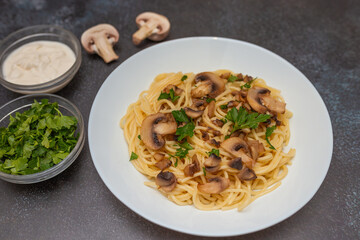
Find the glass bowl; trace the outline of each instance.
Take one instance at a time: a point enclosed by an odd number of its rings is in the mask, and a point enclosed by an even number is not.
[[[23,94],[46,93],[52,93],[58,91],[67,85],[73,78],[76,73],[79,69],[82,60],[81,55],[81,47],[79,41],[75,35],[61,27],[49,25],[38,25],[24,28],[12,33],[3,40],[0,44],[0,84],[9,90]],[[74,64],[62,75],[52,80],[40,84],[26,85],[17,84],[7,81],[5,78],[2,70],[4,62],[11,52],[23,45],[35,41],[54,41],[66,44],[74,52],[76,60]]]
[[[30,109],[32,102],[33,104],[35,99],[39,102],[45,98],[49,100],[49,102],[58,102],[60,112],[64,115],[70,116],[74,116],[78,121],[77,129],[75,134],[79,134],[78,141],[73,149],[68,156],[59,163],[48,169],[41,172],[36,173],[27,175],[14,175],[5,173],[0,170],[0,178],[6,181],[14,183],[23,184],[27,184],[39,182],[49,179],[57,175],[63,171],[67,168],[73,163],[80,153],[84,145],[85,139],[84,125],[84,121],[81,113],[77,107],[72,103],[68,100],[62,97],[52,94],[34,94],[30,95],[26,95],[13,100],[0,107],[0,127],[7,127],[9,123],[10,115],[14,116],[16,112],[22,112],[26,110]]]

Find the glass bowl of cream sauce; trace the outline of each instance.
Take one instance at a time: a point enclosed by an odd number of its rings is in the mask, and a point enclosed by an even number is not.
[[[13,33],[6,37],[0,44],[0,83],[9,90],[23,94],[44,93],[52,93],[58,91],[67,85],[78,71],[81,64],[81,47],[79,41],[74,34],[58,26],[46,25],[38,25],[24,28]]]

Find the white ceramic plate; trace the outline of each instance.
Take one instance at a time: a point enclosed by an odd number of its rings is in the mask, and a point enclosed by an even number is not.
[[[102,85],[94,101],[89,118],[89,142],[92,159],[99,174],[106,185],[114,195],[128,207],[143,217],[166,228],[195,235],[210,236],[230,236],[244,234],[264,229],[289,217],[305,205],[314,195],[325,178],[331,160],[333,144],[332,130],[329,115],[323,101],[314,87],[302,73],[281,57],[261,47],[242,41],[213,37],[193,37],[164,42],[144,50],[132,56],[115,69]],[[119,122],[129,105],[138,99],[140,92],[147,89],[157,74],[168,72],[191,72],[212,71],[219,69],[227,69],[263,78],[271,86],[282,90],[287,106],[294,114],[291,120],[291,140],[289,146],[296,148],[297,152],[288,174],[278,189],[258,199],[240,213],[236,210],[224,211],[201,211],[191,206],[179,206],[168,200],[159,192],[142,184],[147,179],[135,169],[129,161],[127,145]]]

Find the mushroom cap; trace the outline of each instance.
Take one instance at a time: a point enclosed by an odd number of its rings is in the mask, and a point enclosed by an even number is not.
[[[257,178],[256,174],[255,173],[252,169],[245,167],[244,166],[237,175],[237,177],[241,180],[253,180]]]
[[[166,171],[165,172],[161,171],[156,177],[155,181],[158,186],[166,192],[170,192],[175,188],[176,184],[176,178],[174,174],[172,172]]]
[[[260,97],[262,95],[266,95],[270,94],[270,90],[265,88],[255,86],[255,87],[249,89],[248,92],[247,96],[247,100],[251,107],[256,111],[263,114],[266,113],[267,109],[262,103]]]
[[[222,159],[213,153],[205,160],[204,164],[206,171],[213,173],[218,171],[220,167],[221,160]]]
[[[200,110],[195,110],[189,107],[185,107],[184,110],[186,115],[189,117],[194,119],[199,117],[202,116],[202,115],[204,111]]]
[[[230,186],[230,182],[229,179],[221,177],[216,177],[208,179],[208,183],[198,185],[198,190],[203,193],[210,194],[216,194],[220,193],[226,189]]]
[[[150,149],[154,150],[158,150],[164,146],[165,142],[165,141],[162,136],[163,135],[172,134],[176,132],[177,126],[176,122],[174,121],[169,121],[169,120],[164,113],[155,113],[157,114],[152,114],[148,116],[144,119],[142,123],[140,132],[141,138],[145,145]]]
[[[83,33],[81,37],[81,42],[85,50],[89,53],[95,53],[95,52],[92,46],[97,40],[97,39],[102,38],[111,39],[113,46],[119,39],[119,33],[115,27],[109,24],[99,24],[97,25],[92,27],[88,29],[84,32]]]
[[[247,142],[250,149],[251,155],[254,160],[257,160],[260,154],[262,154],[265,150],[265,149],[262,143],[257,140],[254,140],[248,139]]]
[[[266,88],[260,87],[255,86],[255,87],[249,89],[247,96],[247,99],[251,107],[256,111],[263,114],[268,110],[272,112],[279,113],[284,113],[286,104],[275,99],[270,96],[270,90]]]
[[[228,164],[230,167],[235,169],[240,170],[243,168],[243,164],[241,158],[235,158],[231,160]]]
[[[137,16],[135,21],[136,21],[137,26],[140,27],[145,24],[155,24],[156,26],[157,31],[149,36],[148,38],[151,40],[156,41],[160,41],[167,37],[169,33],[170,29],[170,23],[167,17],[163,15],[152,12],[143,12]]]
[[[248,156],[247,153],[250,153],[249,148],[247,143],[242,139],[238,137],[231,137],[221,143],[221,147],[235,157],[239,157],[248,167],[252,168],[255,164],[255,160]]]
[[[202,97],[207,95],[212,98],[214,98],[220,94],[225,90],[225,84],[224,80],[214,73],[210,72],[200,72],[202,73],[198,73],[195,77],[195,83],[199,83],[200,82],[199,86],[191,91],[191,95],[196,98]]]
[[[193,160],[192,164],[188,164],[184,169],[184,175],[187,176],[191,176],[191,178],[194,174],[196,172],[200,171],[200,164],[198,160],[196,153],[194,156],[193,154],[192,160]]]

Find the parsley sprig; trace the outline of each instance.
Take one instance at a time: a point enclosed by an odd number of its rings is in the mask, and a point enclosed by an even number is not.
[[[214,149],[214,148],[209,152],[206,153],[210,156],[212,154],[214,154],[219,157],[219,153],[220,155],[219,150],[220,149]]]
[[[273,132],[276,128],[276,125],[275,125],[271,127],[267,127],[265,135],[265,138],[267,142],[270,146],[269,148],[273,150],[276,150],[274,146],[271,143],[269,139],[269,138]]]
[[[175,91],[171,88],[169,92],[170,93],[162,92],[161,93],[158,98],[158,100],[165,99],[169,99],[173,102],[174,102],[180,98],[180,96],[176,96],[175,93]]]
[[[252,113],[248,113],[246,109],[242,107],[238,108],[240,109],[238,110],[234,107],[228,112],[226,116],[225,116],[227,120],[234,122],[234,125],[232,130],[230,134],[231,134],[237,130],[247,128],[253,128],[251,129],[257,128],[259,123],[264,122],[269,119],[272,116],[267,114]]]
[[[182,123],[186,123],[184,126],[180,127],[178,127],[175,134],[178,136],[178,141],[180,141],[186,137],[188,136],[191,137],[194,135],[195,124],[192,122],[186,114],[183,108],[179,110],[176,110],[172,111],[172,115],[173,115],[175,119],[178,124]]]
[[[187,155],[190,149],[191,151],[193,148],[189,143],[185,141],[184,143],[181,143],[177,145],[174,145],[180,147],[176,149],[175,155],[168,154],[170,155],[170,158],[175,158],[176,160],[174,164],[175,167],[177,167],[178,163],[178,159],[184,159]]]

